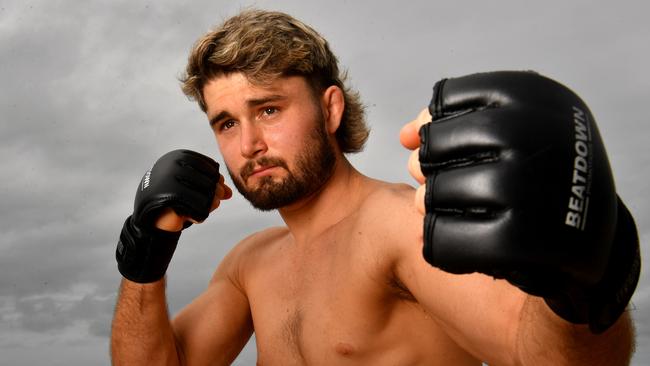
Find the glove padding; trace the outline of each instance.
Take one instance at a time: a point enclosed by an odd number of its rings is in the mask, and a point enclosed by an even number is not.
[[[420,132],[421,144],[419,157],[422,171],[426,178],[424,237],[423,255],[430,264],[452,273],[479,272],[507,280],[530,294],[544,297],[552,310],[565,319],[575,323],[589,323],[592,332],[602,332],[614,323],[624,310],[638,281],[640,266],[638,238],[633,218],[617,196],[605,149],[590,111],[580,98],[563,85],[532,72],[493,72],[443,80],[435,84],[430,110],[433,122],[422,126]]]
[[[209,157],[189,150],[176,150],[163,155],[143,177],[140,182],[136,194],[133,214],[125,220],[116,251],[119,272],[129,280],[141,283],[155,282],[163,277],[175,250],[181,232],[169,232],[155,228],[155,222],[163,208],[172,208],[178,215],[187,217],[199,222],[205,220],[209,215],[219,180],[219,165]],[[188,220],[183,227],[186,228],[192,224]]]

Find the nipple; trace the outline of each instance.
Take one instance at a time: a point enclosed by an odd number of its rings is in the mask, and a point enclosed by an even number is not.
[[[351,344],[343,342],[340,342],[335,345],[335,351],[339,354],[343,356],[350,356],[354,353],[355,349],[354,348]]]

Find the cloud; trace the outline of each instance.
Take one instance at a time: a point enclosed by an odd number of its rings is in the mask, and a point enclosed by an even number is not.
[[[650,159],[646,140],[649,130],[644,118],[650,78],[644,71],[650,60],[646,3],[639,2],[595,6],[587,1],[500,5],[457,2],[411,2],[396,9],[392,3],[335,1],[319,4],[296,1],[230,1],[182,3],[173,1],[137,2],[123,0],[107,2],[79,2],[70,0],[10,1],[0,5],[0,52],[3,56],[0,95],[0,233],[0,346],[4,358],[16,365],[30,365],[46,359],[55,364],[107,364],[107,339],[119,278],[113,256],[119,229],[130,212],[138,179],[159,155],[176,147],[188,147],[220,159],[203,115],[180,92],[177,78],[184,68],[188,50],[196,38],[227,16],[248,5],[284,10],[308,22],[327,37],[368,106],[368,115],[373,131],[366,152],[351,159],[366,174],[386,180],[412,182],[404,166],[408,153],[399,146],[397,134],[400,126],[427,104],[433,82],[440,78],[489,69],[535,68],[565,82],[585,98],[595,114],[608,147],[620,191],[634,213],[642,235],[643,252],[648,252],[650,208],[645,198]],[[280,223],[277,216],[256,213],[239,197],[223,205],[205,224],[186,231],[170,267],[168,288],[170,308],[174,313],[204,289],[215,266],[232,245],[254,230]],[[645,272],[634,301],[639,341],[638,364],[647,364],[650,324],[648,316],[650,280]],[[253,345],[238,360],[255,360]]]
[[[94,291],[80,297],[78,291],[87,292],[87,289],[77,289],[77,291],[66,293],[60,293],[49,295],[34,295],[23,297],[5,297],[0,315],[3,322],[20,334],[37,334],[48,335],[53,338],[42,343],[55,343],[59,341],[84,340],[88,334],[106,339],[110,333],[110,323],[116,298],[110,294],[99,295]],[[0,332],[0,347],[13,343],[15,334],[11,335]],[[36,343],[33,341],[23,342],[23,346],[28,347]],[[78,333],[79,327],[87,329],[82,333]],[[67,336],[59,339],[62,334]]]

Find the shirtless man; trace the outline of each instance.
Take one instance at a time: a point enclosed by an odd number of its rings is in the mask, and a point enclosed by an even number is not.
[[[448,221],[431,216],[436,203],[428,194],[426,211],[423,187],[418,192],[405,184],[389,184],[362,175],[347,161],[345,153],[360,151],[368,134],[358,96],[343,84],[337,64],[324,39],[306,25],[284,14],[258,11],[244,11],[198,41],[190,56],[183,88],[206,113],[233,182],[254,207],[264,210],[278,209],[287,227],[272,228],[250,235],[234,247],[217,268],[207,289],[170,321],[166,307],[164,274],[182,229],[202,221],[231,193],[213,160],[191,151],[175,151],[163,156],[145,176],[138,191],[133,215],[126,220],[116,255],[123,278],[113,323],[111,351],[114,365],[230,365],[255,331],[259,365],[480,365],[482,360],[492,365],[615,365],[628,363],[633,349],[633,329],[628,315],[617,311],[604,326],[581,313],[580,301],[564,302],[543,286],[563,288],[556,292],[574,294],[577,290],[565,282],[533,281],[544,271],[525,277],[506,263],[474,256],[469,262],[460,255],[444,252]],[[543,258],[536,262],[523,259],[541,254],[531,237],[510,261],[538,265],[556,275],[566,259]],[[481,244],[509,242],[508,232],[493,234],[480,222],[463,227],[462,237],[479,233]],[[433,117],[424,110],[413,123],[406,125],[400,138],[407,148],[419,147],[418,129]],[[435,187],[428,154],[413,156],[408,169],[423,184],[422,162],[429,187]],[[562,241],[562,231],[544,226],[542,230]],[[424,256],[422,215],[427,211],[427,218]],[[627,303],[628,297],[616,304],[621,310]],[[606,230],[598,232],[612,241]],[[601,264],[597,276],[604,277]],[[473,268],[473,262],[487,264]]]

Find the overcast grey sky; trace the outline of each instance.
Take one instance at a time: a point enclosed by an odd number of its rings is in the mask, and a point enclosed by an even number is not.
[[[594,113],[608,149],[619,192],[637,218],[644,253],[649,253],[650,205],[647,196],[650,162],[648,108],[650,84],[650,5],[645,1],[607,2],[597,6],[594,1],[343,1],[146,1],[0,0],[0,274],[0,365],[108,365],[108,330],[120,278],[114,259],[115,243],[125,217],[130,213],[136,186],[141,176],[156,158],[169,150],[181,147],[196,150],[221,160],[204,115],[182,95],[177,81],[192,43],[206,31],[247,5],[285,11],[311,24],[327,38],[368,107],[368,120],[373,130],[366,151],[352,159],[363,173],[389,181],[413,183],[405,168],[408,153],[399,146],[398,129],[428,103],[433,83],[440,78],[496,69],[533,69],[562,82],[584,97]],[[277,214],[257,214],[239,195],[227,202],[203,225],[196,225],[184,233],[168,274],[168,297],[172,313],[178,311],[205,287],[214,268],[230,247],[251,231],[281,223]],[[635,365],[650,365],[650,281],[646,269],[633,300],[638,337]],[[236,364],[249,365],[255,362],[254,347],[249,345]]]

